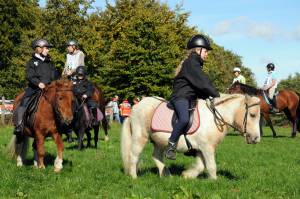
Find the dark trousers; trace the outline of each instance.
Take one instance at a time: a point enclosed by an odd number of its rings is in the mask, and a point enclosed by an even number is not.
[[[20,106],[25,107],[27,107],[29,100],[32,95],[37,92],[38,89],[34,89],[30,87],[28,87],[25,91],[25,92],[20,103]]]
[[[169,142],[176,143],[178,140],[181,134],[184,133],[185,129],[189,122],[189,111],[190,103],[188,99],[181,98],[172,102],[174,106],[174,108],[178,118],[178,120],[174,126],[172,131],[171,136],[169,139]]]

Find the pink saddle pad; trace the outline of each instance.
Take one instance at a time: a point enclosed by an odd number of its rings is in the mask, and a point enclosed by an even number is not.
[[[174,110],[169,109],[166,102],[162,102],[156,109],[152,118],[151,124],[151,128],[153,132],[153,133],[158,132],[162,132],[171,133],[173,129],[172,124],[172,118],[174,111]],[[193,117],[193,121],[192,125],[188,131],[187,134],[192,134],[199,128],[200,124],[200,118],[198,109],[197,104]]]

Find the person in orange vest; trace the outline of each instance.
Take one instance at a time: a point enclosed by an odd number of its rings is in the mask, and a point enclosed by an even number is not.
[[[124,99],[122,103],[120,105],[120,109],[121,121],[123,122],[125,118],[129,116],[131,111],[131,105],[128,101],[127,99]]]

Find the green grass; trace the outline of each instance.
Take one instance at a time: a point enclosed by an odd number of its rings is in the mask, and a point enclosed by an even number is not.
[[[151,158],[152,144],[148,144],[141,157],[139,177],[136,181],[123,174],[119,148],[119,135],[120,127],[115,124],[111,128],[109,142],[100,141],[98,149],[89,148],[82,151],[73,150],[75,143],[69,144],[65,142],[64,161],[64,167],[62,173],[53,173],[53,163],[56,156],[56,148],[54,143],[51,139],[47,139],[46,146],[46,170],[39,170],[32,167],[33,154],[30,148],[25,167],[18,168],[15,161],[10,159],[5,152],[6,145],[10,140],[12,128],[0,128],[0,198],[118,198],[245,198],[300,198],[300,192],[300,135],[294,139],[289,138],[290,129],[276,127],[278,133],[281,137],[273,139],[268,128],[265,128],[265,136],[258,145],[247,145],[241,136],[228,135],[218,148],[217,155],[218,181],[208,180],[206,172],[193,180],[185,180],[179,174],[193,162],[193,158],[179,155],[176,161],[166,161],[174,175],[171,177],[159,178],[155,165]],[[103,130],[100,137],[103,138]]]

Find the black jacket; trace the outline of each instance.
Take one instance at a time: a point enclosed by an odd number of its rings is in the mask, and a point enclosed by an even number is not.
[[[33,54],[31,59],[28,62],[26,68],[26,75],[27,79],[29,82],[29,87],[34,88],[34,89],[38,88],[38,84],[42,82],[42,83],[47,84],[52,83],[50,82],[59,79],[59,75],[52,63],[50,57],[46,57],[44,61],[37,57]]]
[[[74,80],[73,90],[74,94],[81,99],[82,95],[86,94],[88,98],[91,98],[94,91],[94,88],[92,83],[86,79],[81,80],[77,79],[76,80],[75,82]]]
[[[192,53],[183,63],[180,71],[177,75],[174,80],[173,87],[173,92],[171,96],[171,102],[179,98],[184,98],[190,100],[194,100],[198,98],[205,99],[209,97],[219,97],[220,95],[216,88],[212,84],[207,75],[202,71],[203,61],[196,53]]]

